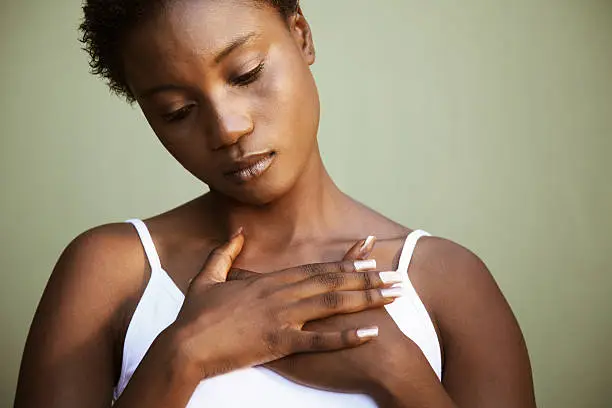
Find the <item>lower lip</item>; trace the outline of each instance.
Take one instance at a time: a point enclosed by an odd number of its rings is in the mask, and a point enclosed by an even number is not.
[[[275,156],[273,153],[268,156],[263,158],[258,162],[247,168],[234,172],[227,174],[227,177],[234,181],[238,183],[245,183],[259,177],[269,168],[273,161]]]

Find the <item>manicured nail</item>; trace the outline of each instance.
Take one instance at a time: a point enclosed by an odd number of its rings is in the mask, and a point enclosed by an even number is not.
[[[244,230],[243,227],[239,227],[237,231],[230,237],[230,241],[231,240],[237,237],[242,234]]]
[[[376,260],[372,259],[368,259],[370,260],[360,260],[354,261],[354,267],[357,272],[365,271],[370,270],[376,269]]]
[[[394,288],[389,288],[381,289],[380,291],[381,295],[385,298],[397,298],[403,296],[404,292],[403,293],[403,288],[399,287],[392,287]]]
[[[357,330],[356,335],[361,339],[373,338],[378,336],[379,334],[379,329],[376,325],[371,327],[364,328]]]
[[[384,284],[392,284],[404,282],[401,274],[397,272],[391,271],[388,272],[381,272],[380,271],[379,276],[381,280]]]
[[[360,252],[363,252],[369,248],[369,247],[373,242],[376,238],[373,236],[368,236],[363,244],[360,249]]]

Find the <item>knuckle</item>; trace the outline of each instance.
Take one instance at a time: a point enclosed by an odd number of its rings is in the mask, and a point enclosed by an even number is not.
[[[253,272],[247,271],[237,268],[233,268],[228,272],[227,279],[228,281],[233,280],[247,280],[249,279],[257,276],[257,274]]]
[[[294,335],[289,337],[288,350],[287,354],[308,351],[308,344],[304,340],[303,333],[299,332],[298,333],[294,333]]]
[[[276,292],[276,288],[270,286],[265,284],[265,282],[261,282],[261,280],[254,279],[248,282],[249,286],[253,287],[256,292],[257,299],[268,299]]]
[[[365,305],[371,305],[375,303],[375,299],[374,292],[373,290],[367,290],[363,292],[364,294],[364,301]]]
[[[278,325],[270,329],[264,337],[264,342],[269,353],[276,359],[284,357],[296,351],[298,346],[295,342],[295,338],[293,331],[284,325]]]
[[[364,289],[370,289],[374,287],[374,282],[376,282],[372,279],[372,275],[369,273],[364,273],[362,276],[363,285]]]
[[[265,299],[269,298],[272,294],[273,292],[271,289],[267,288],[263,288],[258,291],[257,298],[260,299]]]
[[[329,273],[325,274],[317,275],[313,278],[316,283],[321,285],[329,289],[333,290],[343,286],[346,280],[344,275],[340,273]]]
[[[302,272],[303,272],[308,276],[319,275],[324,272],[324,270],[321,264],[306,264],[308,265],[304,265],[300,268]]]
[[[211,260],[223,267],[229,267],[232,265],[233,261],[229,254],[222,249],[224,248],[218,247],[211,252]]]
[[[342,297],[336,292],[329,292],[322,295],[321,300],[325,308],[333,310],[337,309],[342,303]]]
[[[265,334],[263,340],[267,350],[272,356],[277,357],[283,357],[282,345],[283,343],[282,338],[283,336],[277,331],[272,331]]]
[[[299,270],[300,272],[310,276],[311,274],[312,276],[313,272],[314,265],[308,264],[300,267],[299,266]]]
[[[244,277],[241,272],[240,270],[233,269],[228,272],[227,279],[225,280],[229,281],[240,280],[244,279]]]
[[[310,349],[315,350],[320,350],[324,349],[326,344],[324,336],[320,333],[315,333],[310,337],[309,341],[309,345]]]
[[[289,319],[289,314],[287,308],[272,308],[267,311],[267,319],[271,322],[276,326],[285,326]]]

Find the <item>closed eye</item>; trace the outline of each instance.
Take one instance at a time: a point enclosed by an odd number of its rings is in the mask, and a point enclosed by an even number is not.
[[[195,105],[194,104],[190,104],[182,107],[170,113],[166,114],[163,115],[164,120],[171,123],[180,121],[188,117],[192,110]]]
[[[250,71],[244,74],[230,80],[230,84],[237,86],[246,86],[256,81],[260,77],[264,67],[264,63],[262,62],[256,67]]]

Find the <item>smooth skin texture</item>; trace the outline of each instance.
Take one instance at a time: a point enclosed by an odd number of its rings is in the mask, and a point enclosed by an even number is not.
[[[131,32],[122,51],[128,84],[159,140],[184,167],[210,187],[210,193],[147,221],[165,269],[188,298],[176,322],[156,339],[116,406],[121,407],[185,406],[198,381],[233,369],[265,363],[288,378],[320,388],[368,392],[383,406],[420,407],[535,407],[530,365],[523,337],[513,314],[483,262],[465,248],[441,238],[423,238],[418,244],[409,273],[437,328],[444,359],[443,384],[438,381],[419,349],[398,331],[378,300],[365,304],[358,295],[337,310],[323,308],[308,316],[297,304],[325,293],[358,292],[378,289],[341,278],[347,286],[313,284],[312,273],[321,269],[306,264],[333,262],[335,271],[323,270],[323,274],[353,273],[336,260],[361,257],[352,246],[370,234],[379,238],[370,256],[378,261],[378,270],[394,269],[403,238],[411,231],[351,199],[336,187],[323,166],[317,142],[319,99],[309,66],[316,61],[312,34],[301,10],[285,22],[272,7],[254,7],[245,1],[176,1]],[[98,227],[77,237],[62,254],[51,277],[32,324],[23,359],[16,399],[16,407],[109,407],[120,369],[123,337],[150,273],[140,242],[131,224],[115,224]],[[228,175],[237,163],[257,153],[272,159],[270,167],[260,176],[243,183]],[[286,295],[257,297],[264,291],[273,292],[289,268],[299,275],[300,288]],[[311,345],[322,343],[296,340],[322,331],[335,333],[326,344],[326,349],[346,349],[322,355]],[[231,339],[238,329],[260,340],[251,348],[228,341],[221,347],[212,338]],[[379,325],[381,336],[364,344],[355,337],[357,328]],[[270,311],[292,305],[296,311],[282,321],[269,321]],[[224,281],[230,267],[256,272],[260,275],[236,274],[229,283]],[[245,231],[229,239],[240,226]],[[305,349],[314,353],[291,355]]]

